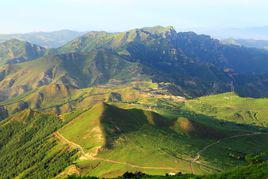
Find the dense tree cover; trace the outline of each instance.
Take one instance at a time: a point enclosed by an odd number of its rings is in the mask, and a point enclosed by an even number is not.
[[[11,178],[18,176],[30,178],[49,177],[55,176],[71,163],[76,151],[74,150],[70,151],[66,146],[58,146],[56,139],[51,136],[52,133],[62,125],[62,122],[53,115],[46,115],[29,110],[25,110],[0,123],[0,166],[1,170],[0,174],[0,178]]]

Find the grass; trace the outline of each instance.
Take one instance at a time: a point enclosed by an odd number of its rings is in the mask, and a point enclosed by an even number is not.
[[[100,106],[91,108],[87,114],[79,116],[59,131],[67,138],[76,142],[87,149],[88,146],[93,147],[94,142],[89,139],[85,139],[85,130],[89,131],[92,130],[92,121],[99,121],[99,125],[102,130],[102,135],[106,142],[102,144],[102,150],[99,151],[96,157],[100,159],[91,160],[77,160],[76,165],[81,171],[82,175],[109,177],[113,177],[123,174],[127,169],[133,171],[141,171],[153,175],[163,174],[174,171],[169,169],[160,169],[156,170],[142,167],[167,167],[174,168],[176,172],[191,173],[190,162],[196,157],[196,153],[206,146],[215,142],[219,139],[251,132],[258,131],[258,127],[252,127],[248,125],[237,125],[236,121],[231,121],[223,123],[221,119],[196,113],[189,110],[185,110],[186,103],[176,103],[171,101],[160,99],[162,100],[154,100],[149,107],[139,101],[139,100],[134,103],[112,102],[116,107],[109,105],[104,105],[100,111]],[[238,165],[245,165],[246,163],[244,156],[251,153],[261,152],[267,150],[267,136],[260,134],[260,141],[254,143],[254,136],[245,136],[230,140],[223,140],[219,143],[210,147],[202,152],[198,160],[202,164],[193,163],[192,165],[194,174],[202,175],[212,173],[218,171],[215,169],[226,170]],[[160,113],[158,114],[142,110],[149,108]],[[100,160],[105,159],[120,162],[120,164]],[[130,165],[136,165],[140,167],[133,167]],[[161,124],[161,119],[166,122]],[[174,118],[174,116],[182,116],[178,118]],[[215,133],[220,134],[216,138]],[[157,117],[160,122],[156,122]],[[238,158],[241,154],[243,158]],[[159,114],[165,114],[160,117]],[[126,109],[119,108],[119,106]],[[95,115],[99,112],[101,114]]]
[[[89,160],[81,159],[76,162],[76,166],[80,169],[83,175],[100,176],[105,177],[118,176],[114,173],[122,174],[127,166],[135,170],[140,170],[145,171],[150,174],[163,174],[169,172],[176,172],[191,173],[190,162],[201,148],[217,140],[212,138],[199,135],[199,132],[195,131],[188,133],[181,129],[177,130],[174,125],[176,121],[165,118],[157,114],[152,112],[134,109],[122,109],[106,104],[98,104],[78,116],[58,131],[69,140],[80,145],[84,149],[89,152],[93,147],[102,146],[102,148],[98,153],[95,160]],[[208,167],[211,162],[201,159],[206,165],[202,166],[202,171],[199,165],[193,164],[194,173],[203,174],[215,171],[213,167]],[[101,160],[104,159],[111,160],[119,163],[113,163]],[[96,127],[100,129],[99,133],[93,132]],[[200,128],[208,129],[203,123]],[[195,123],[195,127],[199,125]],[[138,167],[130,166],[134,165]],[[157,169],[152,167],[158,167]]]
[[[268,151],[268,134],[261,134],[263,135],[250,136],[246,136],[237,138],[230,140],[231,139],[224,140],[220,143],[212,147],[207,149],[203,154],[205,160],[210,162],[216,164],[225,170],[229,169],[235,166],[244,165],[245,163],[245,156],[248,154],[265,152]],[[258,140],[255,139],[258,138]]]
[[[97,146],[103,145],[103,141],[101,136],[100,123],[99,118],[101,117],[102,111],[103,110],[101,105],[97,105],[91,109],[82,113],[73,120],[67,124],[62,128],[58,131],[69,140],[74,142],[80,145],[87,150]]]
[[[268,122],[265,118],[268,116],[268,112],[267,108],[268,104],[268,99],[264,98],[260,99],[248,98],[244,98],[240,97],[233,93],[225,93],[223,94],[215,95],[197,98],[197,99],[187,101],[184,108],[191,111],[209,116],[212,116],[222,120],[227,121],[243,124],[247,124],[256,126],[261,127],[268,127]]]
[[[75,161],[75,165],[83,175],[111,177],[123,174],[126,170],[139,171],[154,175],[158,175],[174,171],[164,167],[174,168],[177,172],[191,173],[190,163],[196,156],[198,152],[208,145],[214,143],[220,138],[232,136],[248,132],[265,131],[266,123],[265,119],[267,99],[242,98],[230,93],[208,96],[186,101],[168,98],[150,92],[157,91],[165,94],[165,91],[150,81],[141,81],[117,86],[105,85],[89,88],[71,90],[67,95],[68,100],[57,95],[53,96],[48,92],[44,98],[41,110],[53,112],[53,108],[59,108],[61,113],[59,118],[64,126],[58,131],[67,139],[79,145],[87,152],[96,147],[102,147],[96,157],[121,162],[120,164],[97,159],[96,160],[80,159]],[[246,161],[242,158],[238,159],[239,156],[268,150],[267,145],[267,136],[259,135],[259,141],[255,141],[253,136],[242,137],[231,140],[224,140],[202,152],[198,161],[203,164],[192,163],[194,174],[201,175],[216,172],[215,168],[227,170],[238,165],[245,165]],[[35,92],[18,99],[31,102]],[[66,114],[62,108],[66,105],[71,105]],[[163,167],[162,169],[143,168],[141,167]],[[105,100],[107,104],[95,104]],[[111,98],[111,94],[121,97]],[[139,166],[134,168],[131,164]],[[38,92],[44,90],[40,88]],[[50,101],[51,97],[55,100]]]

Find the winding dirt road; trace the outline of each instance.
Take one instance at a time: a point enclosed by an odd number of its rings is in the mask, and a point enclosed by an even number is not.
[[[82,146],[71,141],[67,139],[63,136],[57,131],[53,133],[55,137],[59,139],[61,141],[69,145],[73,148],[74,148],[78,149],[81,153],[81,159],[94,160],[98,160],[110,163],[118,164],[127,165],[134,168],[146,169],[161,170],[166,170],[174,172],[178,172],[178,170],[174,168],[170,167],[155,167],[141,166],[133,164],[126,162],[124,162],[113,160],[97,157],[96,158],[97,152],[100,147],[96,147],[96,152],[90,153],[86,153]]]
[[[242,137],[249,136],[259,135],[268,134],[268,133],[256,132],[252,133],[245,134],[235,135],[233,136],[220,139],[215,142],[208,145],[204,147],[196,153],[196,155],[192,160],[190,164],[190,168],[192,173],[194,174],[193,165],[193,163],[197,163],[200,164],[202,163],[198,161],[201,155],[201,153],[202,153],[209,148],[213,146],[222,142],[222,141],[231,139],[236,138]],[[215,168],[213,169],[220,171],[219,169]]]

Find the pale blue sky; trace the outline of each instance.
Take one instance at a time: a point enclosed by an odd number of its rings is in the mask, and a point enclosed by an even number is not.
[[[166,26],[171,25],[179,30],[199,28],[206,28],[210,29],[219,28],[242,27],[263,26],[268,26],[268,0],[0,0],[0,33],[32,32],[33,31],[50,31],[62,29],[69,29],[83,31],[94,30],[121,31],[137,27],[160,25]]]

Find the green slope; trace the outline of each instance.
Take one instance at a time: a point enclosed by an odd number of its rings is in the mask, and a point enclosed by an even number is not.
[[[27,61],[32,60],[39,57],[44,55],[46,53],[46,49],[43,47],[26,42],[14,39],[13,39],[11,40],[10,40],[0,43],[0,65],[2,65],[6,63],[8,63],[12,64]]]
[[[20,178],[38,178],[41,176],[50,178],[55,176],[71,163],[76,158],[75,154],[77,151],[70,149],[68,146],[60,144],[52,134],[56,130],[64,124],[54,115],[43,114],[28,109],[20,112],[1,122],[0,125],[0,166],[1,170],[0,175],[1,178],[13,178],[17,176]]]
[[[233,90],[256,97],[265,96],[266,92],[267,52],[258,50],[223,45],[207,36],[190,33],[176,33],[172,27],[149,27],[120,33],[92,32],[67,44],[44,57],[41,49],[40,54],[37,47],[29,45],[39,53],[34,57],[25,48],[25,44],[18,41],[10,42],[13,50],[4,53],[3,63],[0,67],[0,120],[4,119],[0,124],[0,168],[4,168],[0,178],[31,177],[43,176],[48,178],[55,177],[61,178],[70,174],[75,174],[85,176],[116,177],[127,171],[141,171],[149,174],[160,175],[179,172],[200,175],[226,171],[237,166],[247,165],[248,156],[268,151],[268,134],[267,111],[268,100],[264,98],[250,98],[240,97],[234,93],[226,93],[191,99],[186,99],[176,95],[191,97]],[[242,66],[238,66],[243,58]],[[16,60],[12,59],[16,54]],[[7,60],[12,62],[6,64]]]
[[[260,99],[248,98],[244,98],[240,97],[234,93],[225,93],[222,94],[207,96],[187,101],[185,104],[185,109],[193,111],[198,113],[207,115],[215,117],[224,121],[228,121],[243,124],[248,124],[261,127],[268,127],[268,123],[267,118],[268,114],[267,107],[268,103],[268,99],[264,98]]]
[[[115,177],[121,175],[127,171],[141,171],[149,174],[160,175],[167,173],[193,173],[199,175],[208,174],[220,171],[224,171],[247,163],[246,156],[268,150],[268,136],[264,131],[260,133],[258,126],[242,125],[237,125],[236,121],[223,122],[219,119],[199,114],[185,108],[182,102],[179,103],[170,99],[166,99],[147,96],[147,100],[143,97],[134,103],[114,100],[108,102],[112,104],[100,103],[87,109],[81,108],[70,113],[62,114],[58,118],[53,115],[44,114],[30,110],[25,110],[18,113],[1,122],[1,146],[0,150],[3,154],[0,158],[6,166],[3,176],[26,176],[35,175],[64,177],[68,174],[76,174],[84,176],[94,176]],[[10,157],[12,161],[26,156],[25,152],[34,157],[22,163],[19,168],[13,168],[16,162],[6,163],[6,157]],[[9,151],[13,147],[19,148],[14,153]],[[36,153],[32,150],[39,147],[43,148]],[[44,171],[42,166],[49,166],[49,170]],[[74,158],[75,150],[79,158]],[[37,163],[30,163],[35,159]],[[56,162],[48,162],[52,160]]]
[[[118,55],[109,50],[94,50],[89,53],[83,55],[74,53],[52,56],[46,56],[33,61],[10,65],[6,65],[0,68],[1,79],[0,82],[0,92],[1,90],[0,98],[4,99],[17,96],[31,91],[48,84],[62,84],[66,86],[78,88],[83,88],[91,86],[109,83],[118,84],[140,79],[144,79],[146,76],[142,74],[142,68],[136,63],[131,63],[123,59]]]
[[[91,107],[98,102],[106,101],[109,102],[113,102],[117,105],[125,107],[148,108],[155,108],[162,101],[168,105],[164,108],[180,106],[174,103],[182,101],[184,100],[184,98],[173,96],[167,88],[173,84],[161,84],[153,83],[149,80],[144,79],[142,80],[135,80],[132,82],[124,82],[116,85],[110,84],[99,85],[88,88],[79,89],[73,86],[69,86],[62,84],[56,84],[52,83],[20,95],[7,99],[0,103],[3,116],[7,113],[12,114],[25,108],[31,107],[30,108],[42,111],[60,114],[73,111],[74,110],[82,110]],[[175,89],[172,93],[178,93]]]
[[[55,53],[80,52],[88,52],[93,49],[100,48],[112,49],[125,57],[126,61],[137,62],[152,69],[149,73],[155,81],[175,83],[178,88],[180,88],[184,95],[194,97],[231,91],[233,89],[238,93],[244,96],[259,97],[263,97],[267,96],[267,69],[268,63],[267,59],[268,55],[267,51],[263,50],[246,48],[237,46],[225,45],[214,39],[205,35],[198,35],[192,32],[181,32],[177,33],[172,27],[165,27],[157,26],[131,30],[124,32],[117,33],[97,32],[90,32],[76,39],[57,49]],[[252,86],[258,86],[254,89]]]
[[[214,179],[221,178],[228,178],[232,179],[239,178],[253,178],[251,179],[258,178],[267,178],[268,174],[268,163],[266,162],[258,164],[256,164],[242,167],[238,167],[229,171],[218,174],[211,175],[203,177],[202,178]]]
[[[191,142],[178,140],[183,137],[169,128],[173,122],[158,115],[152,112],[132,109],[125,110],[103,103],[95,106],[89,110],[83,113],[59,130],[60,134],[70,141],[81,146],[82,154],[81,158],[77,162],[77,166],[81,171],[82,175],[104,176],[108,177],[117,176],[125,172],[127,168],[134,170],[140,169],[152,173],[174,172],[179,168],[185,172],[189,171],[190,154],[185,154],[183,151],[187,150],[187,143]],[[89,167],[95,165],[99,166],[95,168]],[[177,166],[175,163],[179,163]]]
[[[142,171],[149,174],[160,174],[181,172],[184,173],[205,174],[228,169],[238,165],[245,164],[246,162],[244,157],[248,154],[258,151],[267,151],[267,139],[268,135],[264,134],[255,133],[242,126],[238,127],[234,124],[224,125],[217,125],[208,116],[205,121],[200,117],[192,115],[187,118],[169,119],[153,112],[134,109],[122,109],[103,103],[101,103],[84,112],[58,131],[72,147],[80,150],[81,157],[76,161],[75,165],[82,175],[109,177],[113,177],[121,175],[127,171]],[[253,139],[256,135],[262,140],[256,141]],[[255,141],[254,146],[250,145]],[[241,158],[237,157],[241,155]]]
[[[80,52],[88,52],[92,50],[92,49],[101,48],[109,48],[120,51],[124,51],[128,45],[128,44],[132,42],[145,43],[151,43],[151,41],[156,39],[158,38],[165,37],[166,34],[169,33],[175,32],[173,27],[170,26],[166,27],[158,26],[154,26],[156,27],[147,27],[139,29],[133,29],[126,32],[112,33],[110,33],[102,31],[100,32],[96,31],[90,32],[70,42],[59,48],[58,48],[57,52],[59,53]]]

